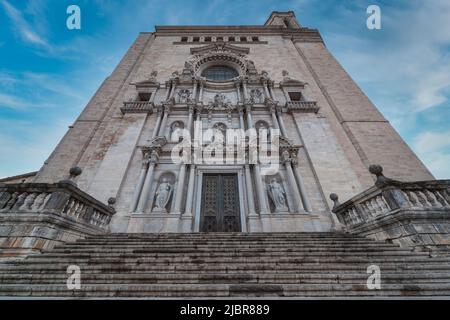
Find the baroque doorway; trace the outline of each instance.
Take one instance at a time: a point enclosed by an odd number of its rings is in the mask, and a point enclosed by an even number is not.
[[[237,174],[203,174],[200,228],[200,232],[241,232],[240,213],[239,201],[238,180]]]

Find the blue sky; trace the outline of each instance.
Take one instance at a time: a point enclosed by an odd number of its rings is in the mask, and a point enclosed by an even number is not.
[[[329,49],[401,135],[431,170],[437,178],[450,178],[450,0],[347,1],[325,0],[226,0],[196,1],[180,0],[164,1],[140,0],[0,0],[0,177],[9,176],[38,170],[104,79],[114,68],[140,31],[154,31],[154,25],[189,24],[263,24],[272,10],[282,11],[293,10],[303,26],[319,29]],[[371,30],[366,29],[366,7],[371,4],[380,5],[382,15],[382,30]],[[70,31],[66,28],[66,8],[73,3],[81,7],[82,29]]]

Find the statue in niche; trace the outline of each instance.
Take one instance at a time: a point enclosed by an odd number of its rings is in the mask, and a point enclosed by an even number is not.
[[[250,90],[250,102],[253,103],[262,103],[262,99],[263,95],[261,91],[262,90],[257,89],[254,89]]]
[[[225,102],[226,96],[222,93],[218,94],[216,94],[214,98],[214,102],[215,106],[223,106],[224,102]]]
[[[184,126],[181,122],[177,121],[173,123],[171,129],[171,141],[174,142],[179,142],[181,137],[182,137],[182,132],[184,128]]]
[[[226,136],[226,132],[227,128],[225,124],[221,123],[216,123],[213,127],[213,135],[212,142],[221,143],[225,142]]]
[[[267,71],[263,70],[261,73],[261,78],[264,80],[269,80],[269,75]]]
[[[173,192],[173,185],[168,182],[167,178],[163,178],[163,179],[158,188],[156,192],[156,195],[155,206],[158,211],[167,211],[166,207],[169,202]]]
[[[265,133],[267,138],[268,139],[270,135],[270,130],[268,125],[263,121],[258,121],[255,126],[258,137],[261,133]]]
[[[178,92],[179,102],[180,103],[187,103],[191,101],[191,94],[190,90],[186,89],[183,89]]]
[[[287,81],[291,79],[289,76],[289,72],[285,70],[282,71],[283,81]]]
[[[288,211],[288,209],[286,203],[286,194],[284,189],[282,185],[278,182],[276,178],[273,178],[268,186],[268,194],[270,198],[275,206],[275,210],[278,212],[283,211]]]

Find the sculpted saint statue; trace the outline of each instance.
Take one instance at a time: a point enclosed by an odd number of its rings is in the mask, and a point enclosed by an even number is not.
[[[163,178],[163,179],[156,192],[156,198],[155,205],[158,210],[160,210],[165,211],[167,205],[170,200],[171,196],[173,192],[173,188],[166,178]]]
[[[250,102],[253,103],[261,103],[262,101],[262,92],[258,89],[252,89],[250,92]]]
[[[281,184],[274,178],[273,178],[270,183],[268,187],[268,192],[269,196],[273,202],[277,211],[287,211],[288,209],[286,203],[286,194]]]
[[[181,136],[182,138],[182,133],[183,127],[181,123],[177,121],[178,122],[174,122],[172,126],[171,141],[174,142],[179,142],[180,138]]]
[[[179,101],[181,103],[188,103],[190,100],[191,93],[190,90],[185,89],[178,91]]]

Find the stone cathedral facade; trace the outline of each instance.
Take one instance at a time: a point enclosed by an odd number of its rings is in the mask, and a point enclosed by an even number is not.
[[[113,72],[104,82],[40,170],[25,181],[37,184],[65,182],[72,167],[72,181],[83,192],[99,202],[114,204],[115,214],[108,225],[111,233],[278,232],[327,232],[340,230],[342,225],[332,211],[334,205],[328,196],[336,192],[341,199],[349,199],[374,185],[374,178],[368,170],[371,164],[381,165],[386,175],[405,182],[434,179],[431,174],[329,52],[318,31],[301,26],[292,12],[273,12],[263,26],[157,26],[155,32],[142,32]],[[261,156],[251,161],[251,155],[255,150],[261,155],[261,146],[254,147],[250,142],[263,140],[263,135],[277,147],[269,153],[279,158],[277,170],[267,173]],[[241,130],[246,133],[213,154],[232,154],[229,162],[208,162],[201,159],[208,145],[222,145],[230,130]],[[46,200],[45,195],[16,193],[15,197],[25,203],[37,200],[40,206]],[[173,154],[180,145],[189,151],[182,161],[174,162]],[[5,199],[5,211],[8,202],[13,203],[10,192]],[[384,203],[375,203],[381,211]],[[237,161],[239,152],[245,160]]]
[[[389,176],[407,180],[433,179],[429,172],[328,51],[318,31],[302,27],[292,13],[274,12],[263,26],[228,26],[224,27],[170,26],[157,27],[154,33],[141,33],[113,73],[108,77],[33,180],[37,182],[55,182],[65,178],[70,167],[78,166],[83,170],[77,181],[78,187],[101,202],[116,198],[116,214],[111,223],[111,232],[187,232],[210,231],[267,232],[300,231],[329,231],[335,228],[336,221],[330,210],[329,194],[337,191],[342,198],[349,198],[372,185],[374,181],[366,169],[372,163],[382,164]],[[173,138],[181,130],[188,130],[194,139],[194,121],[202,122],[200,130],[217,129],[278,129],[280,133],[280,168],[274,176],[262,176],[260,163],[220,164],[190,163],[174,164],[170,154],[179,141]],[[276,206],[268,191],[273,178],[282,195],[282,209]]]
[[[450,238],[450,180],[436,180],[328,51],[318,31],[302,27],[291,12],[273,12],[263,26],[158,26],[153,33],[141,33],[111,75],[107,78],[38,172],[0,180],[0,296],[43,297],[326,297],[450,296],[449,268]],[[368,284],[369,267],[378,267],[383,277],[381,287],[374,291]],[[73,270],[82,271],[80,289],[74,290],[67,280]]]

